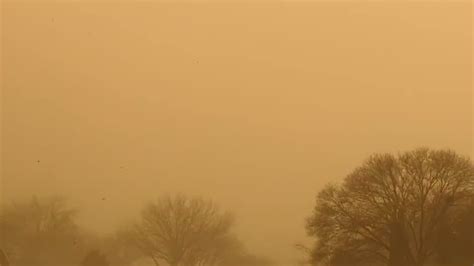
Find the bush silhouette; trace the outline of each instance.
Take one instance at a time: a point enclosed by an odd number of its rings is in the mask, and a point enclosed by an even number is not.
[[[86,255],[81,264],[81,266],[109,266],[109,265],[105,256],[97,250],[93,250]]]

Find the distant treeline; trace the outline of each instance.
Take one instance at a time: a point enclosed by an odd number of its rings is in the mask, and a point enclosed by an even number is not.
[[[331,266],[471,266],[474,262],[474,167],[470,158],[461,156],[450,150],[433,150],[422,148],[396,155],[388,154],[374,154],[337,184],[329,184],[318,193],[312,215],[308,218],[306,227],[308,235],[315,239],[313,247],[297,246],[307,254],[307,260],[299,262],[300,265]],[[76,210],[70,208],[63,198],[34,199],[5,206],[0,216],[0,266],[156,266],[160,265],[179,266],[273,266],[272,260],[251,254],[233,232],[234,217],[209,200],[178,195],[161,197],[145,206],[135,223],[126,225],[110,237],[100,237],[87,232],[75,223]]]
[[[213,202],[198,198],[190,198],[180,195],[172,197],[163,197],[145,207],[141,216],[136,223],[125,226],[110,237],[102,237],[86,232],[75,223],[76,210],[70,208],[65,199],[58,197],[43,199],[33,198],[32,200],[5,206],[0,217],[1,238],[0,245],[1,249],[0,266],[41,266],[136,266],[140,265],[203,266],[260,266],[272,265],[270,260],[249,253],[232,231],[234,218],[229,214],[221,211]]]

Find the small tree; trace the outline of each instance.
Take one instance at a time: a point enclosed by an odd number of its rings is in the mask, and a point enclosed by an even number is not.
[[[157,266],[161,260],[172,266],[185,265],[213,265],[217,262],[220,255],[222,254],[220,250],[221,246],[230,236],[230,230],[232,223],[232,218],[228,214],[221,212],[217,206],[213,203],[199,198],[187,198],[183,196],[175,197],[163,197],[156,202],[148,205],[143,211],[141,221],[135,226],[133,235],[135,242],[142,252],[153,260]]]
[[[109,265],[105,256],[101,252],[97,250],[93,250],[86,255],[81,264],[81,266],[107,266]]]
[[[2,235],[0,239],[0,245],[10,252],[10,264],[19,266],[40,265],[64,265],[74,259],[79,260],[82,251],[74,244],[80,235],[80,231],[74,220],[76,211],[68,206],[67,201],[59,197],[53,197],[51,198],[34,198],[30,201],[16,203],[5,206],[0,214],[0,227],[2,230]]]

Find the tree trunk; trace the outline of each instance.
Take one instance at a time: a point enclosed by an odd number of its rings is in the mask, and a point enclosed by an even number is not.
[[[388,266],[415,266],[413,262],[410,258],[411,257],[409,253],[410,252],[408,244],[405,237],[405,232],[403,226],[401,222],[395,222],[391,225],[390,234],[390,244],[389,259]]]

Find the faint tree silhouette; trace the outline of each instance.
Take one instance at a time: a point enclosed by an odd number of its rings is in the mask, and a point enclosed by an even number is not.
[[[9,262],[8,258],[5,252],[1,249],[0,250],[0,266],[8,266],[10,265]]]
[[[80,252],[74,245],[74,240],[77,238],[79,230],[74,221],[75,214],[75,210],[70,208],[65,199],[58,197],[40,199],[34,197],[31,201],[12,204],[5,207],[0,215],[0,227],[3,231],[1,242],[2,246],[11,254],[10,259],[11,264],[20,266],[39,265],[62,265],[70,260],[80,256]]]
[[[130,230],[126,228],[121,228],[111,235],[102,239],[101,250],[107,255],[107,259],[110,265],[119,266],[128,266],[132,265],[135,261],[143,257],[142,252],[134,244],[133,239],[130,238]]]
[[[230,230],[233,220],[229,214],[221,212],[214,203],[197,198],[187,198],[183,196],[178,196],[174,197],[163,197],[156,202],[148,205],[143,211],[141,221],[134,227],[133,234],[134,241],[143,253],[148,256],[158,265],[160,261],[164,261],[172,266],[185,265],[193,266],[196,265],[213,265],[217,264],[222,254],[222,249],[228,242],[231,237]]]
[[[81,266],[108,266],[109,264],[104,254],[97,250],[93,250],[87,254],[81,263]]]
[[[440,240],[439,232],[443,226],[453,227],[452,218],[455,212],[466,209],[473,194],[474,168],[469,158],[462,157],[451,151],[422,148],[396,156],[388,154],[377,154],[372,156],[345,178],[341,185],[329,185],[318,194],[315,208],[307,223],[307,231],[309,235],[317,238],[317,244],[312,253],[312,262],[329,265],[363,265],[420,266],[434,260],[436,250]]]

